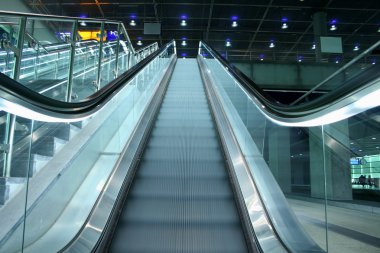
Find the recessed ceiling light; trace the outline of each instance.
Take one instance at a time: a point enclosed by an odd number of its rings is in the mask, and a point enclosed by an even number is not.
[[[131,25],[129,26],[136,26],[136,21],[132,19],[129,24]]]
[[[237,21],[233,21],[231,25],[233,28],[238,27],[238,25]]]
[[[274,42],[275,41],[271,40],[269,46],[269,48],[274,48],[275,46]]]
[[[316,48],[316,45],[314,41],[311,48],[313,50],[317,49]]]
[[[281,21],[282,21],[282,24],[281,29],[287,29],[288,28],[288,24],[287,23],[288,19],[285,17],[283,17]]]
[[[231,47],[232,45],[230,39],[226,39],[226,43],[225,46],[227,47]]]
[[[337,20],[336,19],[332,19],[329,23],[330,23],[330,31],[334,31],[337,30]]]
[[[142,46],[143,44],[141,40],[138,40],[137,43],[138,46]]]
[[[370,139],[375,140],[376,140],[376,137],[373,137]]]
[[[181,43],[182,46],[187,46],[187,44],[186,40],[183,40]]]

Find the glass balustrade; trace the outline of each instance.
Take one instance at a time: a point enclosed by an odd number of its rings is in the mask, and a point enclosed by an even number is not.
[[[0,112],[0,137],[3,141],[0,186],[0,252],[43,252],[47,249],[52,252],[57,252],[67,245],[82,227],[109,178],[122,155],[123,149],[133,134],[137,125],[141,118],[174,56],[174,41],[130,80],[124,84],[120,91],[96,114],[79,122],[43,122],[14,116],[4,112]],[[110,43],[115,51],[117,43]],[[88,45],[82,45],[77,47],[83,49]],[[106,70],[109,66],[99,65]]]
[[[380,237],[380,193],[380,154],[379,143],[380,133],[379,122],[380,116],[375,97],[369,98],[358,105],[369,109],[359,114],[333,123],[324,124],[322,120],[314,126],[290,127],[268,118],[261,110],[266,108],[246,92],[225,66],[220,63],[209,49],[202,44],[198,55],[205,65],[213,87],[229,121],[229,123],[251,172],[252,177],[257,187],[275,229],[286,245],[291,249],[291,244],[301,239],[293,238],[294,227],[280,227],[290,220],[281,221],[287,212],[297,219],[295,223],[305,235],[319,246],[321,250],[331,252],[379,252],[380,248],[378,241]],[[281,206],[282,201],[287,203]]]
[[[57,100],[66,101],[78,101],[92,94],[126,71],[139,61],[158,49],[157,43],[147,46],[145,51],[135,53],[123,24],[119,22],[90,19],[81,19],[0,12],[0,27],[1,38],[0,61],[0,71],[10,77],[15,79],[30,89]]]

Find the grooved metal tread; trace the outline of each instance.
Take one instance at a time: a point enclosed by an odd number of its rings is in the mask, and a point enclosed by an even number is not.
[[[176,65],[153,129],[135,176],[116,229],[110,248],[110,252],[190,252],[247,252],[247,248],[224,161],[213,123],[197,64],[195,59],[179,59]]]

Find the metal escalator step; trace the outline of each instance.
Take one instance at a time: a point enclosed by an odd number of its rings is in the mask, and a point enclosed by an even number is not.
[[[177,198],[171,199],[172,198],[160,199],[147,197],[145,198],[131,198],[128,203],[129,212],[123,213],[119,219],[122,222],[150,222],[154,223],[167,222],[178,224],[180,224],[185,220],[192,224],[197,224],[201,225],[217,223],[226,224],[238,224],[239,221],[233,201],[230,199],[196,199],[192,198],[184,199]]]
[[[169,164],[167,161],[157,160],[143,160],[140,165],[139,173],[139,177],[145,178],[152,177],[176,177],[180,178],[187,177],[205,177],[207,178],[212,177],[216,179],[220,179],[227,178],[227,176],[224,165],[224,161],[217,162],[213,161],[205,162],[207,161],[193,161],[186,163],[179,161],[173,161]]]
[[[212,123],[208,124],[208,123],[199,124],[198,126],[189,126],[190,124],[182,126],[181,125],[177,125],[175,124],[171,125],[168,123],[164,123],[170,126],[160,127],[154,128],[151,133],[153,137],[158,136],[169,136],[173,138],[179,137],[182,136],[187,136],[188,139],[199,137],[211,137],[216,139],[216,134],[213,128],[212,127]],[[191,144],[191,141],[187,143]]]
[[[232,194],[231,190],[228,185],[224,179],[214,179],[210,180],[210,178],[202,179],[196,178],[193,180],[188,179],[184,180],[179,180],[175,178],[161,178],[157,179],[153,178],[136,178],[133,187],[133,191],[129,192],[131,197],[154,197],[159,198],[163,197],[168,198],[168,197],[189,198],[231,198]]]
[[[219,149],[215,148],[212,149],[210,148],[197,147],[197,148],[185,146],[180,149],[172,147],[160,148],[147,148],[144,154],[149,160],[153,159],[158,160],[179,160],[185,162],[194,160],[203,161],[219,161],[224,159]]]
[[[247,251],[244,239],[241,235],[241,229],[239,225],[217,224],[212,225],[208,224],[203,225],[187,223],[185,220],[182,224],[160,223],[140,223],[140,222],[124,224],[120,224],[120,237],[116,244],[112,245],[111,252],[115,252],[168,253],[201,253],[238,253]]]
[[[190,145],[194,147],[214,148],[218,148],[219,146],[218,140],[214,136],[204,135],[199,134],[196,136],[192,136],[192,138],[180,138],[184,134],[180,133],[177,135],[167,135],[159,132],[162,131],[153,131],[151,137],[147,147],[151,148],[155,147],[160,148],[171,147],[176,148],[180,148],[185,145]],[[174,134],[175,129],[171,129]]]
[[[201,252],[208,253],[232,253],[247,252],[246,245],[228,176],[223,155],[220,150],[220,146],[195,58],[194,60],[178,60],[169,85],[149,138],[148,142],[143,153],[115,232],[110,252],[195,253]]]

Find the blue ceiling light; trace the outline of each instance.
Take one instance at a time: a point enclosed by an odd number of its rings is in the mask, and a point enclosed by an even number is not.
[[[135,14],[131,14],[130,16],[130,20],[129,25],[132,26],[136,26],[137,25],[136,21],[137,17]]]
[[[184,27],[187,26],[187,19],[188,19],[187,15],[181,15],[180,19],[181,19],[180,25]]]
[[[372,58],[371,63],[373,65],[377,64],[376,63],[376,58]]]
[[[287,25],[288,19],[285,17],[284,17],[281,19],[282,23],[281,29],[287,29],[288,27],[288,23]]]
[[[359,43],[356,43],[353,49],[353,51],[357,51],[361,48],[360,47]]]
[[[336,57],[335,59],[335,63],[338,64],[340,63],[341,59],[340,57]]]
[[[238,22],[238,17],[236,16],[232,16],[231,18],[232,22],[231,27],[235,28],[238,27],[238,23],[237,20]]]
[[[143,45],[142,41],[142,37],[137,37],[137,41],[138,39],[137,44],[138,46],[142,46]]]
[[[186,59],[185,58],[187,57],[187,53],[183,53],[181,54],[182,58]]]
[[[260,54],[259,57],[260,61],[263,61],[265,57],[265,55],[264,54]]]
[[[187,38],[185,37],[183,37],[182,40],[181,45],[183,46],[187,46],[187,40],[186,42]]]
[[[298,62],[302,62],[303,60],[303,56],[299,55],[298,57],[297,55],[297,60]]]
[[[270,48],[274,48],[275,46],[274,40],[270,40],[269,47]]]
[[[330,31],[334,31],[337,30],[337,20],[335,19],[333,19],[329,22],[330,26]]]
[[[226,40],[225,46],[227,47],[231,47],[232,46],[231,41],[228,37]]]
[[[80,21],[79,25],[80,24],[82,26],[87,26],[86,22],[84,20]],[[87,15],[83,14],[79,14],[81,15],[78,17],[83,18],[87,18]]]

